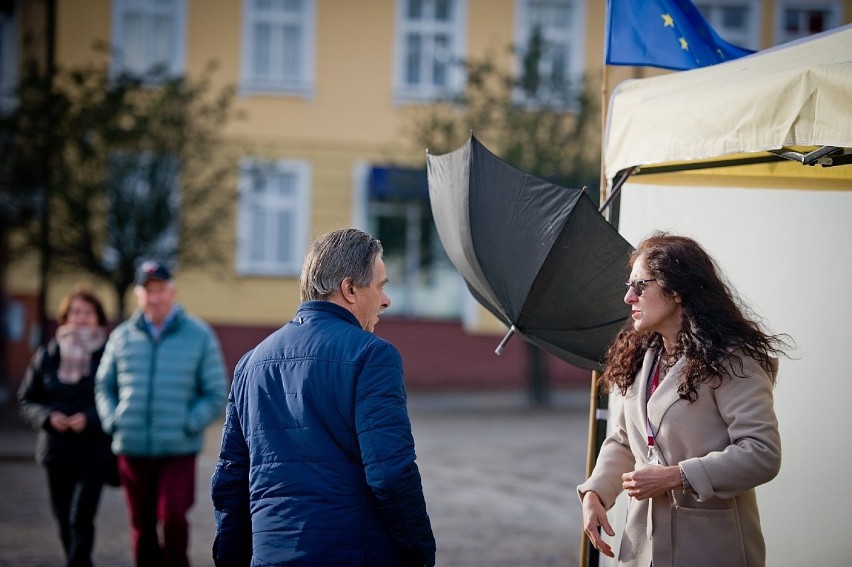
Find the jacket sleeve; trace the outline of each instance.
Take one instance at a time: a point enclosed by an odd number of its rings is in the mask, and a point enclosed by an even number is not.
[[[189,432],[194,433],[199,432],[212,422],[221,411],[227,397],[227,384],[225,376],[224,363],[219,343],[214,332],[206,324],[202,324],[206,332],[204,352],[198,366],[196,380],[198,395],[191,406],[187,419],[187,428]]]
[[[86,423],[85,430],[89,433],[103,433],[103,429],[99,414],[98,414],[94,397],[94,391],[92,391],[91,396],[87,397],[87,402],[85,406],[84,412],[86,416]],[[97,369],[103,356],[103,347],[92,355],[91,366],[93,374],[92,386],[93,390],[96,384]]]
[[[249,496],[249,451],[242,430],[235,401],[235,391],[242,382],[240,375],[236,374],[227,405],[220,454],[212,479],[211,490],[216,528],[212,552],[215,566],[225,567],[247,566],[251,563],[252,553],[252,533]]]
[[[27,368],[26,373],[18,391],[18,399],[19,413],[22,419],[37,431],[44,429],[51,429],[49,418],[52,408],[46,398],[44,387],[43,367],[46,351],[43,347],[38,349],[32,358]]]
[[[635,469],[635,459],[630,446],[628,433],[626,429],[625,406],[629,401],[625,398],[620,398],[620,403],[615,415],[614,430],[605,440],[602,446],[591,475],[585,482],[577,487],[578,495],[581,499],[586,492],[593,491],[601,498],[602,502],[607,509],[611,508],[622,491],[622,474]]]
[[[356,428],[367,480],[389,532],[395,541],[407,565],[434,565],[436,545],[425,503],[419,471],[415,461],[414,441],[406,405],[401,359],[397,350],[390,344],[382,341],[371,344],[359,376],[356,388]]]
[[[721,451],[714,451],[700,457],[684,460],[680,464],[701,502],[714,498],[732,498],[771,480],[779,473],[781,461],[781,446],[777,418],[775,413],[771,377],[752,357],[742,356],[744,376],[733,375],[726,377],[722,386],[711,391],[722,419],[726,424],[730,444]]]
[[[122,339],[123,330],[119,327],[110,334],[105,347],[104,353],[98,366],[95,383],[95,404],[102,428],[105,433],[112,435],[115,431],[116,410],[118,403],[118,393],[116,359],[116,350]]]

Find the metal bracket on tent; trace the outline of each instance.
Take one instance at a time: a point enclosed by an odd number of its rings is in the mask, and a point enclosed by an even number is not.
[[[852,153],[846,148],[843,153],[833,154],[830,156],[824,157],[819,160],[819,164],[825,167],[845,165],[852,165]]]
[[[598,209],[601,214],[610,206],[612,202],[618,195],[623,185],[631,175],[639,170],[637,166],[620,171],[620,176],[616,180],[610,193],[603,205]]]
[[[776,150],[767,150],[771,153],[780,157],[806,165],[818,165],[829,166],[834,165],[833,160],[825,158],[834,154],[843,152],[843,148],[832,146],[824,146],[805,154],[796,151],[789,148],[783,148]]]
[[[823,146],[804,154],[788,148],[783,147],[775,150],[766,150],[770,155],[755,156],[743,158],[727,159],[709,162],[700,162],[654,166],[635,166],[621,170],[614,182],[611,193],[598,211],[602,213],[607,209],[618,195],[623,185],[631,176],[716,168],[744,165],[778,162],[785,160],[794,161],[806,166],[819,165],[823,167],[828,167],[852,164],[852,153],[847,152],[847,148],[832,146]]]
[[[849,148],[845,148],[842,154],[836,154],[820,159],[819,164],[827,167],[837,165],[852,165],[852,152],[849,151]]]

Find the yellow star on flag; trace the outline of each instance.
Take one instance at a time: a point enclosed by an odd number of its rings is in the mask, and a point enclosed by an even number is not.
[[[688,50],[688,44],[684,37],[680,37],[679,39],[682,51],[683,50]]]
[[[662,14],[661,16],[664,22],[664,27],[674,27],[674,24],[673,19],[670,14],[665,13],[667,14]]]

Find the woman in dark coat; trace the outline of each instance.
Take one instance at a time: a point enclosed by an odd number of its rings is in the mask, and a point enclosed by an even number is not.
[[[101,493],[113,458],[110,449],[110,439],[103,431],[95,408],[94,385],[95,374],[104,350],[107,320],[101,303],[92,292],[79,287],[67,295],[60,303],[56,335],[46,347],[41,348],[34,354],[18,393],[20,416],[37,431],[36,460],[46,468],[52,508],[57,521],[68,566],[90,566],[94,539],[94,521]]]

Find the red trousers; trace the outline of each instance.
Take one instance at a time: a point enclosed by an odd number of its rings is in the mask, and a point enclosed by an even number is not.
[[[128,507],[131,527],[131,543],[133,547],[136,567],[188,567],[189,526],[186,515],[194,502],[196,455],[143,458],[118,455],[119,474]],[[162,531],[162,540],[158,533],[158,525]]]

